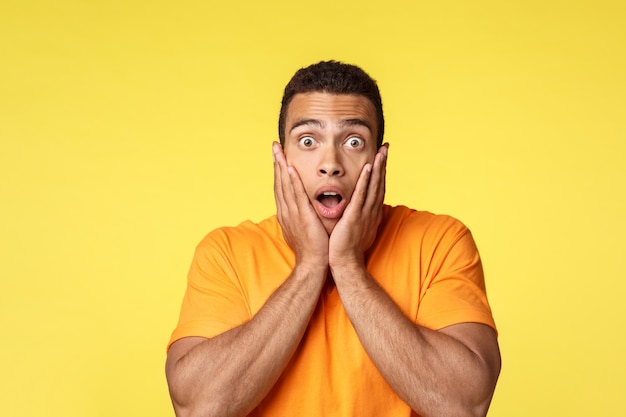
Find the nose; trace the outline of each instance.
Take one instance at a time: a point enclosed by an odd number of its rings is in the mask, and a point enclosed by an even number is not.
[[[339,151],[334,147],[330,147],[324,151],[320,160],[319,167],[319,174],[323,176],[323,175],[334,176],[340,176],[344,174],[344,169],[340,159]]]

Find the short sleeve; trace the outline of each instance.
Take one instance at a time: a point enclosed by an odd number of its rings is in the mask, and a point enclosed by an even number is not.
[[[466,227],[450,217],[448,222],[453,221],[452,225],[444,230],[443,234],[436,237],[436,242],[432,247],[436,248],[431,255],[431,263],[422,286],[421,299],[417,319],[418,324],[434,329],[440,329],[455,324],[467,322],[473,322],[482,323],[496,329],[494,321],[487,297],[482,264],[480,256],[470,231]]]
[[[228,240],[222,231],[218,230],[209,234],[197,247],[188,275],[187,287],[183,300],[178,324],[171,336],[168,347],[178,339],[191,336],[212,337],[231,329],[249,320],[251,315],[245,297],[230,261]]]

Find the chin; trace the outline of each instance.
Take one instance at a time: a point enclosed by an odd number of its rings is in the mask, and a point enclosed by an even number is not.
[[[322,219],[322,223],[329,236],[330,236],[336,225],[338,221],[339,220]]]

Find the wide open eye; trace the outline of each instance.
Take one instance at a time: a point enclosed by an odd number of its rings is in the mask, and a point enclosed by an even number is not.
[[[365,143],[363,139],[358,137],[350,137],[346,142],[346,146],[356,149],[364,146]]]
[[[302,147],[309,148],[310,148],[316,145],[318,143],[317,142],[313,137],[309,136],[306,136],[299,139],[299,143]]]

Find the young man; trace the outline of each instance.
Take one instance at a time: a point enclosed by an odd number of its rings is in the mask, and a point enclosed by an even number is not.
[[[178,416],[486,416],[500,368],[500,357],[493,318],[487,301],[480,259],[469,230],[453,218],[383,204],[388,145],[381,143],[385,126],[377,83],[358,67],[331,61],[318,63],[297,72],[285,89],[279,123],[280,144],[273,144],[277,215],[256,224],[249,222],[213,231],[197,246],[179,322],[170,342],[166,371],[174,407]]]

